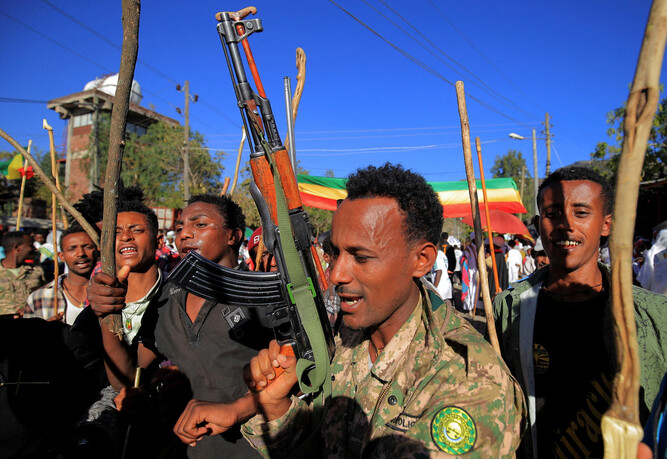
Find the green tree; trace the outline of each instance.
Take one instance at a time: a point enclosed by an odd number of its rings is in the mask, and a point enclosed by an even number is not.
[[[504,155],[500,156],[496,156],[491,172],[493,178],[512,178],[520,189],[521,185],[522,172],[525,167],[524,191],[521,197],[523,203],[528,212],[523,218],[528,218],[535,215],[535,207],[533,193],[533,181],[521,151],[511,149]]]
[[[182,151],[184,132],[183,126],[172,126],[162,122],[158,122],[148,127],[145,135],[139,136],[135,133],[128,133],[126,137],[121,178],[126,185],[139,185],[143,190],[147,205],[176,208],[183,208],[183,162]],[[202,135],[195,131],[191,131],[189,140],[190,158],[190,194],[194,195],[220,189],[220,178],[223,168],[219,161],[212,158]],[[100,179],[104,177],[108,154],[110,117],[104,114],[100,118],[99,129],[100,161]]]
[[[607,113],[607,123],[609,127],[607,133],[610,138],[610,142],[599,142],[591,154],[592,167],[605,177],[614,188],[616,184],[616,176],[620,159],[624,134],[623,129],[623,122],[625,115],[625,105]],[[650,134],[642,170],[641,181],[651,181],[667,178],[667,97],[659,103]],[[664,219],[664,198],[665,186],[648,186],[639,188],[636,218],[635,233],[640,234],[650,239],[652,235],[652,227]]]
[[[608,135],[611,139],[611,143],[599,142],[590,157],[594,160],[593,167],[604,176],[615,186],[615,180],[619,162],[623,139],[623,122],[625,115],[625,104],[607,113]],[[649,138],[642,173],[642,181],[649,181],[667,177],[667,99],[663,99],[658,107]]]

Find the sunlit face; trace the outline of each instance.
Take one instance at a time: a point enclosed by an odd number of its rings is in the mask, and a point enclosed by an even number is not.
[[[426,273],[431,267],[423,267],[423,273],[417,269],[418,248],[409,246],[403,232],[404,214],[400,211],[397,201],[391,198],[379,197],[343,201],[334,215],[332,224],[331,241],[334,247],[334,254],[331,267],[330,279],[341,299],[341,312],[344,324],[353,329],[371,328],[389,324],[400,327],[416,307],[416,303],[412,304],[417,286],[414,279]]]
[[[155,253],[158,246],[159,237],[155,234],[150,225],[148,218],[145,214],[137,212],[120,212],[117,217],[116,238],[116,257],[117,269],[128,264],[131,268],[131,272],[145,272],[155,264]]]
[[[98,250],[88,234],[83,232],[69,234],[62,238],[59,256],[59,259],[67,265],[69,271],[83,277],[89,277],[98,259]]]
[[[597,265],[598,253],[601,236],[608,236],[610,232],[611,214],[605,215],[601,195],[602,189],[599,184],[585,180],[555,182],[549,185],[542,191],[542,204],[540,208],[539,225],[540,235],[551,266],[569,272],[573,272],[584,266]]]
[[[226,223],[217,206],[213,204],[201,202],[195,202],[184,209],[179,220],[176,224],[176,247],[182,259],[189,251],[193,250],[209,260],[219,264],[231,264],[231,260],[236,260],[236,255],[233,246],[238,240],[239,232],[226,227]]]

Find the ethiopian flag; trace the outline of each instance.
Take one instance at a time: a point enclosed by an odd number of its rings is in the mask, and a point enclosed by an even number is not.
[[[329,210],[335,210],[337,206],[337,200],[344,199],[347,195],[345,188],[346,179],[313,176],[299,174],[297,178],[299,191],[304,205]],[[443,207],[443,213],[446,218],[461,217],[470,214],[471,210],[467,181],[458,181],[454,182],[428,182],[438,195]],[[511,213],[523,213],[527,212],[521,201],[515,182],[511,177],[486,180],[486,184],[489,208],[496,209]],[[484,202],[481,181],[477,180],[477,191],[480,207]]]
[[[12,180],[21,178],[21,174],[19,171],[23,166],[23,159],[21,155],[17,154],[10,160],[0,161],[0,173],[8,179]]]

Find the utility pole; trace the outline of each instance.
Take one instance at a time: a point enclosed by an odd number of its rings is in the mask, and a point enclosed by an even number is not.
[[[189,150],[189,101],[197,102],[198,96],[194,94],[194,97],[190,96],[189,89],[189,81],[185,80],[183,90],[179,84],[175,88],[180,92],[184,92],[185,94],[184,119],[185,117],[184,126],[184,146],[183,150],[184,170],[184,177],[183,181],[184,193],[184,200],[188,201],[190,197],[190,185],[189,181],[190,175]],[[176,110],[180,113],[179,109]]]
[[[534,196],[535,210],[535,214],[538,214],[539,212],[537,204],[538,188],[539,177],[538,170],[537,152],[536,141],[536,134],[535,129],[532,129],[532,138],[533,152],[534,174]]]
[[[190,197],[189,186],[189,177],[190,173],[189,160],[189,82],[187,79],[184,86],[185,98],[185,106],[184,149],[184,199],[187,203]]]
[[[548,111],[545,115],[545,132],[547,153],[546,166],[546,172],[545,177],[550,175],[551,153],[551,146],[550,123],[550,117]]]

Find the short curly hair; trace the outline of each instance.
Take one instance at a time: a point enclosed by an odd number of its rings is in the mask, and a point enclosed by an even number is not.
[[[539,186],[537,197],[538,208],[543,205],[543,190],[551,184],[563,181],[590,181],[596,183],[601,186],[601,196],[603,203],[603,211],[605,215],[611,214],[613,205],[613,192],[611,187],[607,181],[598,173],[592,169],[586,167],[574,166],[567,166],[558,169],[549,175]]]
[[[364,169],[359,169],[348,177],[346,184],[347,198],[353,200],[358,199],[380,197],[394,198],[405,215],[404,234],[409,244],[424,239],[436,245],[444,222],[443,209],[436,193],[423,177],[399,165],[386,163],[381,167],[369,166]]]
[[[158,220],[156,213],[150,208],[141,202],[139,201],[127,201],[119,200],[117,207],[117,213],[128,212],[133,212],[142,214],[146,216],[149,225],[153,235],[157,236],[159,231]]]
[[[104,208],[103,204],[104,196],[104,189],[98,186],[94,186],[93,190],[88,193],[84,194],[80,200],[73,204],[74,208],[81,213],[85,220],[93,226],[97,223],[102,221]],[[138,186],[133,186],[125,187],[121,181],[118,187],[118,201],[122,202],[127,201],[134,201],[143,202],[144,197],[142,188]],[[72,216],[69,223],[73,225],[75,221]]]
[[[220,214],[224,219],[226,228],[231,229],[239,229],[245,234],[246,222],[245,216],[241,208],[237,203],[227,196],[221,196],[210,194],[199,194],[191,197],[188,201],[188,205],[200,202],[214,205],[219,210]],[[243,236],[234,247],[234,250],[238,251],[243,241]]]

